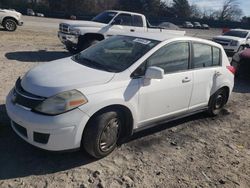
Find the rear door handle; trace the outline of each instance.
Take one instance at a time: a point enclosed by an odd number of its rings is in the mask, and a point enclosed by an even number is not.
[[[183,79],[182,82],[183,83],[187,83],[191,81],[192,80],[187,77]]]

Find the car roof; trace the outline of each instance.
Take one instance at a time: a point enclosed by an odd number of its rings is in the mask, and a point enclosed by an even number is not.
[[[194,37],[184,36],[178,34],[164,33],[160,34],[150,33],[126,33],[128,34],[123,34],[119,36],[128,36],[142,38],[146,39],[159,41],[162,42],[169,40],[174,40],[174,39],[178,40],[193,41],[203,43],[209,44],[221,48],[221,45],[212,41],[199,38]]]
[[[126,11],[116,10],[107,10],[104,12],[110,12],[108,11],[119,13],[131,14],[143,16],[145,15],[139,13]]]

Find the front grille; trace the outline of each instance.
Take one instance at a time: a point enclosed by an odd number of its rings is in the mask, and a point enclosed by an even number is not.
[[[49,139],[49,136],[51,135],[43,133],[34,132],[33,137],[34,141],[38,143],[45,144],[47,144]]]
[[[12,122],[15,129],[15,130],[23,136],[27,138],[27,132],[26,128],[25,128],[14,122]]]
[[[59,26],[59,31],[61,31],[63,33],[69,33],[69,26],[70,25],[66,24],[61,23]]]
[[[27,108],[32,109],[33,109],[38,106],[41,102],[45,100],[45,98],[38,96],[32,94],[27,92],[22,88],[21,83],[21,79],[19,78],[16,82],[15,87],[12,94],[12,101],[14,104],[18,104]]]

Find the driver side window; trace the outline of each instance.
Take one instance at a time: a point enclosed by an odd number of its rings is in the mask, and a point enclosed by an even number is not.
[[[171,73],[186,70],[188,70],[189,66],[189,43],[187,42],[179,42],[177,43],[169,44],[163,47],[152,55],[147,61],[147,67],[154,66],[159,67],[163,69],[165,73]]]
[[[118,24],[119,22],[119,25],[130,26],[132,26],[132,15],[128,14],[120,14],[115,18],[114,22]]]

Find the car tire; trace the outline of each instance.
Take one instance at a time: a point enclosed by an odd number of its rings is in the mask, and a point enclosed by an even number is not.
[[[208,114],[211,116],[215,116],[219,115],[227,102],[228,98],[228,94],[226,90],[225,89],[221,89],[219,90],[210,97],[208,108]]]
[[[97,44],[99,41],[100,40],[92,39],[81,39],[83,40],[80,39],[78,43],[77,49],[78,47],[79,51],[82,51],[93,45]]]
[[[7,31],[11,31],[12,32],[16,30],[17,28],[17,24],[15,20],[10,18],[8,18],[3,21],[3,26]]]
[[[122,132],[122,119],[121,113],[118,112],[120,111],[105,111],[98,115],[97,115],[91,119],[84,131],[82,141],[82,145],[87,152],[88,153],[95,158],[99,159],[104,157],[108,155],[116,148],[117,144]]]
[[[71,46],[66,46],[66,49],[72,54],[76,54],[80,52],[78,49],[78,48]]]

